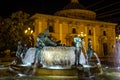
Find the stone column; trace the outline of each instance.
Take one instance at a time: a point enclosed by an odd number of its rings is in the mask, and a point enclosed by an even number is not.
[[[61,41],[62,44],[62,28],[63,24],[61,22],[59,25],[59,34],[60,38],[59,38]]]
[[[96,36],[95,27],[93,27],[93,37],[94,43],[93,41],[94,45],[94,49],[96,52]]]

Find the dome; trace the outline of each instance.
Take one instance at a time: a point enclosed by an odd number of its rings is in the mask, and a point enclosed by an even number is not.
[[[66,5],[63,9],[63,10],[72,9],[84,9],[86,8],[82,5],[78,3],[74,2],[75,3],[70,3]]]
[[[67,4],[62,10],[56,12],[54,15],[59,16],[72,18],[79,19],[83,19],[92,20],[96,18],[96,13],[92,11],[88,10],[86,10],[84,6],[80,4],[79,4],[78,0],[71,0],[71,3]]]

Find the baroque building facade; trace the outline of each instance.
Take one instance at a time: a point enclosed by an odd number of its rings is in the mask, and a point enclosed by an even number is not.
[[[78,0],[71,0],[71,2],[63,8],[63,10],[57,12],[53,15],[49,15],[37,13],[30,18],[34,19],[34,31],[35,29],[33,36],[34,34],[34,39],[36,39],[37,35],[42,32],[47,28],[48,28],[50,32],[50,36],[52,36],[54,41],[56,41],[60,40],[62,44],[66,45],[67,46],[72,46],[73,44],[73,37],[76,35],[80,36],[78,35],[84,36],[85,44],[87,50],[88,46],[88,39],[91,39],[92,41],[93,49],[95,50],[99,57],[112,56],[115,54],[115,46],[116,42],[115,37],[115,26],[118,24],[106,22],[101,21],[97,21],[96,18],[96,13],[92,11],[88,10],[87,10],[80,4],[79,4]]]

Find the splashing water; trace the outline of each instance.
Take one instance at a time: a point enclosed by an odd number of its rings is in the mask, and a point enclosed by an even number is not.
[[[118,66],[118,69],[120,69],[120,40],[118,40],[116,44],[116,58]]]
[[[42,53],[41,56],[41,62],[43,66],[44,67],[49,68],[54,66],[59,67],[65,67],[63,68],[68,67],[72,67],[70,66],[74,65],[75,61],[75,53],[74,52],[75,48],[73,47],[44,47],[42,51],[40,52]]]
[[[101,66],[101,64],[100,60],[98,56],[94,51],[93,55],[94,54],[98,62],[98,64],[100,64]]]

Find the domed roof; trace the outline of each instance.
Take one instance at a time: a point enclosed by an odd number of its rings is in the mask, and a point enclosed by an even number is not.
[[[86,10],[84,6],[80,4],[78,0],[71,0],[71,3],[70,3],[63,8],[63,10],[58,11],[53,15],[59,16],[72,18],[79,19],[87,19],[92,20],[96,18],[96,13],[92,11],[88,10]]]
[[[72,9],[85,9],[85,7],[77,2],[72,2],[68,4],[63,8],[63,10]]]

